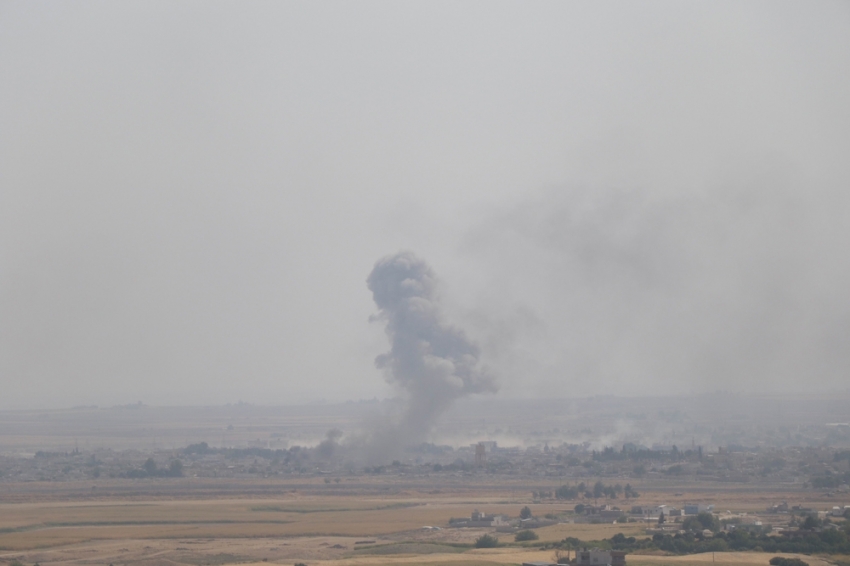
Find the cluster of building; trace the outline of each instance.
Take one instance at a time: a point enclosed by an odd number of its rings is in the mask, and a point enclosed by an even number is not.
[[[785,501],[768,507],[765,511],[768,514],[784,514],[807,515],[817,516],[822,519],[828,517],[847,517],[850,512],[850,505],[845,505],[841,506],[837,505],[832,506],[831,509],[821,510],[800,505],[789,506]]]
[[[667,518],[681,517],[691,515],[697,515],[704,512],[712,512],[715,505],[705,504],[686,504],[680,509],[666,505],[646,506],[634,506],[631,510],[631,515],[639,515],[648,520],[659,520],[662,515]]]
[[[673,519],[690,515],[696,515],[700,513],[713,511],[714,505],[698,503],[700,504],[686,504],[681,509],[665,505],[632,506],[628,511],[620,507],[608,504],[600,505],[582,505],[574,520],[576,522],[605,523],[615,522],[624,518],[629,519],[638,519],[648,521],[658,521],[662,516],[666,519]]]
[[[626,562],[626,552],[594,548],[577,550],[574,558],[567,558],[566,562],[553,563],[547,562],[525,562],[521,566],[558,566],[558,564],[568,564],[572,566],[625,566]]]
[[[326,455],[318,448],[271,449],[258,447],[220,448],[207,447],[206,451],[190,451],[191,446],[169,450],[114,450],[106,449],[28,454],[0,454],[0,482],[19,481],[73,481],[102,478],[127,478],[149,458],[156,460],[159,467],[167,466],[175,459],[181,460],[185,476],[205,478],[250,478],[301,475],[330,476],[332,483],[335,478],[368,474],[404,475],[410,477],[426,477],[436,475],[462,477],[481,474],[521,477],[541,483],[551,481],[551,488],[536,491],[536,499],[557,498],[558,485],[595,481],[600,478],[613,478],[624,483],[650,480],[656,484],[667,479],[680,483],[686,481],[777,483],[818,488],[827,479],[833,492],[850,491],[850,486],[844,480],[850,477],[850,458],[838,458],[834,449],[821,447],[774,449],[724,449],[711,452],[696,449],[680,450],[676,448],[654,450],[628,444],[619,449],[594,450],[588,445],[563,445],[555,447],[499,447],[495,441],[483,441],[458,448],[430,445],[416,447],[391,465],[365,467],[347,458],[357,455],[331,451]],[[646,518],[657,517],[662,510],[649,509]],[[630,493],[620,491],[613,499],[630,498]],[[679,509],[664,510],[665,516],[677,516]],[[692,514],[686,509],[681,509],[681,515]]]
[[[481,512],[476,509],[471,514],[469,518],[450,519],[449,526],[455,528],[461,528],[488,527],[495,528],[497,532],[512,532],[522,529],[530,529],[554,525],[558,521],[536,517],[518,518],[512,518],[506,515],[500,514],[489,514]]]

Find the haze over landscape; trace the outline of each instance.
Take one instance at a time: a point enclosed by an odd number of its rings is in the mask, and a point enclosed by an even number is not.
[[[134,0],[0,1],[0,566],[850,566],[850,20],[849,2],[723,1],[464,2]]]
[[[180,3],[3,3],[0,7],[0,340],[1,409],[61,408],[77,405],[218,405],[238,402],[283,405],[419,395],[408,418],[433,421],[457,398],[478,392],[499,399],[686,395],[708,393],[847,393],[850,370],[850,289],[847,156],[850,152],[850,9],[846,3]],[[377,261],[408,252],[428,266],[434,326],[461,338],[438,394],[424,394],[388,365],[409,363],[395,349],[401,334],[389,330],[390,356],[383,323],[395,317],[366,281]]]

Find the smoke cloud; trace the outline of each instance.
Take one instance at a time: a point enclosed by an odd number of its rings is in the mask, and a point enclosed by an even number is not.
[[[406,445],[424,440],[440,415],[448,409],[455,400],[476,393],[495,392],[497,388],[493,377],[479,360],[480,350],[461,330],[444,321],[436,294],[436,276],[428,264],[410,252],[400,252],[378,261],[366,281],[380,312],[371,319],[385,322],[387,335],[391,344],[390,350],[375,359],[376,366],[384,371],[387,381],[401,388],[405,395],[405,407],[393,420],[392,426],[385,426],[377,435],[383,450],[396,450]]]
[[[505,209],[477,227],[467,243],[468,257],[478,259],[478,270],[492,269],[487,296],[481,299],[491,311],[517,300],[539,321],[537,334],[517,337],[511,348],[504,344],[493,354],[485,347],[489,360],[503,371],[522,376],[525,391],[554,391],[563,396],[609,392],[622,395],[679,394],[725,390],[754,393],[835,390],[845,388],[850,370],[850,303],[846,291],[850,282],[850,268],[843,258],[850,240],[842,227],[847,208],[846,197],[828,187],[801,188],[792,175],[764,174],[732,183],[728,189],[667,195],[644,189],[564,189],[541,194]]]

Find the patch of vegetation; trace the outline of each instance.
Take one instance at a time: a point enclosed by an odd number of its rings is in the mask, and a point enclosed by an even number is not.
[[[689,516],[685,518],[682,524],[682,529],[688,531],[694,532],[708,529],[714,532],[719,531],[721,526],[719,520],[712,514],[705,511],[694,516]]]
[[[827,553],[845,555],[850,554],[850,523],[844,525],[840,528],[826,527],[819,530],[799,530],[788,536],[778,536],[764,532],[752,532],[742,529],[727,532],[721,531],[709,536],[703,534],[704,529],[718,528],[713,516],[703,517],[697,516],[689,525],[695,530],[673,535],[657,533],[652,538],[638,539],[619,533],[610,538],[597,541],[582,541],[570,536],[554,546],[558,548],[570,548],[595,547],[631,552],[653,550],[657,550],[680,555],[713,552],[757,550],[772,553],[782,552],[800,554]],[[706,526],[710,520],[712,526]]]
[[[585,490],[585,485],[582,483],[576,486],[571,486],[563,485],[555,491],[555,497],[558,499],[563,499],[570,500],[579,498],[581,494],[583,494]]]
[[[574,500],[582,497],[586,499],[610,498],[615,499],[620,495],[625,495],[626,498],[637,498],[640,494],[628,484],[624,487],[620,484],[615,484],[607,485],[598,480],[593,486],[589,486],[582,482],[573,486],[567,485],[563,485],[554,491],[554,497],[557,499]],[[538,492],[533,495],[543,498],[544,492]],[[592,464],[590,461],[584,464]]]
[[[0,534],[3,534],[17,532],[21,529],[20,528],[14,527],[2,527],[4,528],[0,528]]]
[[[771,558],[769,562],[771,566],[809,566],[809,564],[798,558],[786,558],[778,556]]]
[[[497,547],[499,543],[498,538],[488,534],[484,534],[476,540],[474,544],[475,548],[492,548]]]
[[[152,477],[183,477],[183,463],[179,460],[172,460],[168,468],[158,468],[156,463],[152,458],[148,458],[141,468],[129,470],[124,475],[128,478],[132,478],[136,479]]]
[[[515,542],[521,542],[538,540],[539,536],[532,530],[529,529],[525,530],[521,530],[515,534]]]
[[[850,483],[850,471],[840,474],[833,474],[829,473],[823,476],[814,476],[809,479],[813,488],[836,488],[843,484],[847,484]]]

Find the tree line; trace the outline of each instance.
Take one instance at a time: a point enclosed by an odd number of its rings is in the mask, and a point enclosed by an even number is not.
[[[556,547],[574,549],[586,547],[594,547],[632,552],[643,550],[659,550],[681,555],[709,552],[756,550],[771,553],[787,553],[810,554],[815,553],[850,554],[850,523],[844,525],[840,528],[826,528],[814,527],[809,530],[804,528],[787,535],[779,536],[740,529],[727,532],[722,530],[706,537],[702,531],[706,521],[695,520],[689,527],[693,530],[672,535],[657,533],[652,538],[638,539],[619,533],[610,538],[599,541],[584,541],[571,537],[562,540]],[[817,525],[815,517],[808,525]],[[717,524],[712,522],[711,527],[717,529]]]
[[[133,478],[162,477],[183,477],[183,463],[179,460],[172,460],[170,464],[167,468],[159,468],[153,458],[148,458],[141,468],[129,470],[124,477]]]
[[[596,483],[590,486],[582,482],[575,485],[563,485],[552,491],[541,490],[532,492],[533,498],[539,499],[553,498],[563,500],[574,500],[582,498],[587,499],[598,499],[603,498],[616,499],[621,495],[628,499],[631,498],[637,498],[640,494],[628,483],[623,486],[620,483],[607,485],[601,481],[597,481]]]

